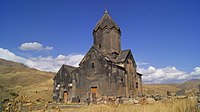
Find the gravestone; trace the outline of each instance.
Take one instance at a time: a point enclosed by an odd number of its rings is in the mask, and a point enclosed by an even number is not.
[[[171,96],[171,92],[169,91],[167,91],[167,96]]]
[[[185,93],[185,89],[180,89],[182,90],[176,91],[176,96],[182,96],[187,95]]]

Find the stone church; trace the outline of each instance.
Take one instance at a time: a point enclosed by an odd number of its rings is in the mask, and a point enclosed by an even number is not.
[[[130,49],[125,50],[121,50],[121,41],[120,37],[121,35],[121,31],[118,25],[112,19],[107,11],[105,11],[102,17],[99,21],[96,26],[93,30],[93,35],[94,41],[92,46],[84,57],[81,61],[78,67],[74,67],[67,65],[63,65],[57,73],[53,79],[54,80],[53,95],[53,99],[58,102],[71,102],[73,98],[79,98],[81,102],[85,101],[87,98],[96,99],[102,97],[120,97],[124,98],[142,95],[142,74],[136,72],[137,66],[132,53]]]

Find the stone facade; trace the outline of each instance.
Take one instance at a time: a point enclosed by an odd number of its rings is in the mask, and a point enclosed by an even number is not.
[[[124,98],[142,95],[142,74],[136,72],[137,66],[130,49],[126,50],[121,50],[121,43],[120,39],[121,33],[120,29],[112,19],[106,10],[104,14],[99,21],[93,31],[94,42],[93,45],[82,60],[77,68],[66,65],[62,66],[54,78],[53,99],[59,102],[71,102],[73,98],[77,98],[81,101],[84,101],[89,98],[92,99],[96,99],[102,97],[124,97]]]

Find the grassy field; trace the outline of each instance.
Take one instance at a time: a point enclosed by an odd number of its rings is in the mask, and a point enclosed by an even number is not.
[[[164,102],[159,102],[154,104],[138,105],[124,105],[126,104],[118,105],[99,105],[83,106],[79,108],[61,108],[54,106],[56,107],[49,107],[49,109],[41,110],[34,110],[34,112],[39,112],[43,111],[48,112],[200,112],[200,108],[199,110],[196,105],[197,105],[196,99],[178,99],[180,100],[175,99],[171,99],[171,100]],[[67,104],[65,105],[69,105],[71,104]]]
[[[175,92],[179,89],[175,86],[173,86],[165,84],[144,84],[143,87],[143,91],[145,95],[149,94],[153,94],[166,95],[167,91],[174,92]]]

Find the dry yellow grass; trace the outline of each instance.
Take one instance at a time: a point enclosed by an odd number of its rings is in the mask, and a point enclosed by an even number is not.
[[[52,100],[52,93],[53,81],[52,79],[54,75],[51,73],[41,71],[31,68],[29,68],[22,64],[14,62],[4,60],[0,59],[0,101],[4,100],[5,99],[12,99],[16,98],[9,93],[16,93],[23,97],[23,95],[27,96],[33,101],[39,98],[41,98],[45,100],[45,101]]]
[[[197,105],[196,99],[192,98],[194,99],[189,98],[191,99],[178,99],[180,100],[172,99],[170,100],[165,102],[161,102],[153,104],[141,105],[99,105],[85,106],[78,108],[70,108],[58,109],[60,108],[48,109],[44,111],[47,112],[200,112],[196,105]],[[33,112],[40,112],[43,110],[36,110]]]
[[[179,89],[177,87],[173,85],[161,84],[144,84],[143,87],[144,93],[145,95],[149,94],[153,94],[166,95],[167,93],[167,91],[174,92],[175,92]]]
[[[34,101],[38,99],[39,98],[43,99],[45,102],[48,101],[52,100],[53,88],[53,80],[51,79],[48,80],[41,83],[32,84],[32,85],[22,88],[20,94],[22,94],[28,97],[28,99],[31,99],[29,100]]]

